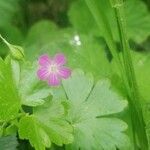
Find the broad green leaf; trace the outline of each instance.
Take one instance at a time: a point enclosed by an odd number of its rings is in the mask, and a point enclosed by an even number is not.
[[[71,49],[70,44],[71,36],[72,38],[73,34],[72,30],[68,28],[68,29],[61,30],[56,27],[56,25],[49,21],[40,21],[33,25],[29,31],[29,33],[26,40],[24,44],[24,46],[26,50],[25,52],[28,59],[33,60],[39,56],[39,54],[47,53],[54,54],[57,52],[65,51],[69,51]]]
[[[129,38],[133,40],[138,43],[140,43],[146,39],[150,34],[150,15],[148,10],[146,6],[143,1],[139,0],[126,0],[124,3],[127,22],[127,30]],[[97,28],[96,23],[93,19],[93,17],[88,9],[88,8],[85,3],[84,0],[78,0],[74,2],[73,2],[71,7],[69,11],[69,14],[70,20],[73,25],[73,26],[77,31],[87,33],[94,33],[92,34],[97,35],[101,36],[102,34],[102,28],[100,29]],[[105,14],[110,24],[114,38],[117,42],[119,40],[118,33],[118,31],[116,21],[115,14],[109,3],[109,1],[103,0],[95,0],[97,4],[100,8]]]
[[[34,110],[34,114],[38,119],[40,123],[41,123],[43,128],[48,135],[50,139],[50,141],[60,146],[62,146],[64,144],[68,144],[72,142],[73,140],[73,136],[72,134],[73,130],[71,125],[65,120],[64,116],[65,112],[63,104],[61,104],[61,102],[51,100],[53,101],[49,101],[42,106],[36,107]]]
[[[56,35],[48,34],[46,33],[52,33],[56,31],[57,30],[58,30],[57,26],[54,23],[47,20],[43,20],[41,21],[40,21],[36,23],[30,28],[27,38],[28,38],[27,40],[28,44],[35,43],[40,45],[49,41],[50,39],[48,38],[51,38]],[[38,36],[38,40],[37,38]]]
[[[23,105],[32,106],[42,105],[45,101],[45,99],[49,96],[51,92],[49,87],[45,84],[40,81],[37,76],[37,68],[38,64],[37,63],[33,64],[27,63],[26,64],[22,66],[21,77],[18,89],[21,97],[22,103]]]
[[[29,140],[31,145],[37,150],[45,150],[46,147],[50,147],[51,143],[49,139],[49,137],[42,127],[37,119],[32,115],[33,116],[26,116],[22,118],[21,119],[19,123],[19,136],[21,139],[25,139]]]
[[[65,90],[68,97],[68,99],[78,102],[85,101],[87,97],[90,92],[92,87],[93,87],[93,84],[94,80],[92,75],[90,74],[86,76],[88,76],[87,78],[85,77],[83,72],[79,70],[77,71],[79,72],[75,72],[73,76],[74,77],[72,77],[66,81],[64,83]],[[82,80],[82,85],[81,83]]]
[[[149,65],[150,67],[150,54],[148,53],[143,53],[135,52],[133,51],[132,53],[133,59],[135,70],[136,75],[138,84],[139,90],[140,91],[143,98],[148,102],[150,102],[150,92],[149,94],[150,88],[150,82],[149,78],[150,72]]]
[[[92,16],[91,12],[90,11],[87,7],[83,0],[76,0],[78,1],[74,1],[71,6],[68,13],[69,19],[75,29],[80,33],[88,33],[92,32],[99,35],[97,31],[98,31],[98,28],[93,17]]]
[[[3,150],[17,150],[18,143],[17,139],[15,135],[10,135],[12,136],[1,137],[0,140],[0,149]]]
[[[123,132],[127,130],[127,124],[119,119],[109,116],[110,115],[118,113],[124,110],[127,105],[127,101],[124,100],[112,90],[110,82],[106,79],[98,81],[94,87],[91,76],[85,74],[81,71],[77,70],[72,73],[71,78],[62,82],[69,101],[70,107],[68,111],[68,116],[67,118],[74,128],[74,134],[75,138],[73,143],[66,147],[66,149],[73,150],[79,150],[77,149],[86,150],[113,150],[117,148],[122,149],[128,149],[130,146],[129,140],[126,134]],[[82,81],[86,81],[86,85],[84,82]],[[83,89],[79,87],[84,87]],[[75,96],[75,92],[76,94],[78,96]],[[90,83],[90,85],[87,84]]]
[[[70,57],[69,61],[73,68],[80,68],[87,72],[92,72],[95,78],[98,79],[106,77],[109,77],[111,73],[110,65],[109,61],[107,57],[107,52],[105,51],[106,47],[106,46],[101,39],[96,39],[91,36],[89,36],[82,34],[78,34],[73,37],[74,46],[76,43],[76,47],[73,47],[73,51],[77,55]],[[80,40],[81,45],[77,45]],[[74,57],[74,61],[72,60]],[[79,41],[78,39],[79,37]]]
[[[47,101],[44,105],[34,108],[34,110],[33,115],[23,117],[19,122],[19,136],[21,139],[25,139],[29,140],[32,146],[37,150],[45,150],[45,148],[47,148],[51,146],[51,143],[54,143],[60,146],[64,145],[62,144],[67,144],[72,142],[73,140],[73,136],[72,134],[73,130],[71,125],[65,120],[64,116],[65,112],[63,104],[60,103],[62,102],[56,101]]]
[[[99,111],[98,111],[96,116],[100,116],[112,114],[120,112],[127,106],[127,102],[126,100],[122,100],[124,99],[116,93],[111,89],[111,85],[109,80],[106,79],[98,82],[97,83],[91,93],[88,99],[88,100],[92,106],[93,102],[94,103],[94,107],[95,107],[95,103],[96,104]]]
[[[0,121],[7,121],[13,118],[17,115],[20,108],[20,97],[19,97],[17,89],[15,85],[15,80],[14,82],[11,68],[10,61],[6,63],[5,61],[0,58]]]
[[[69,18],[73,26],[78,32],[92,34],[100,36],[102,35],[101,30],[102,30],[104,29],[99,29],[96,24],[95,20],[86,4],[84,0],[76,0],[78,1],[74,1],[71,6],[69,10],[68,15],[71,18]],[[99,1],[97,0],[97,4],[103,5],[103,7],[107,7],[105,5],[106,1],[105,3],[101,0]],[[85,15],[80,15],[83,14]]]
[[[143,1],[139,0],[128,0],[125,5],[126,13],[128,35],[129,37],[138,43],[140,43],[147,39],[147,38],[150,34],[150,14],[147,7]],[[134,9],[134,13],[133,11]]]

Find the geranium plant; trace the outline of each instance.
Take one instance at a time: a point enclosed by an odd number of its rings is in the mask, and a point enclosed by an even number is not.
[[[150,55],[148,51],[143,53],[135,51],[136,47],[147,49],[148,37],[150,34],[150,15],[146,3],[140,0],[88,0],[66,1],[60,2],[59,9],[55,9],[57,2],[49,1],[25,2],[27,6],[24,13],[19,17],[19,9],[13,10],[11,1],[6,2],[0,1],[0,9],[7,12],[2,24],[0,20],[0,29],[3,29],[1,34],[0,59],[0,150],[105,150],[148,150],[150,137],[149,110],[150,97],[149,93],[150,87],[150,71],[149,67],[150,61]],[[36,5],[37,10],[42,7],[42,11],[49,15],[47,20],[39,21],[32,25],[32,17],[36,18],[30,11],[36,11],[32,5]],[[14,27],[9,24],[9,20],[13,19],[13,14],[16,15],[16,26]],[[65,24],[58,21],[59,16],[69,19]],[[20,40],[12,42],[11,33]],[[66,8],[66,12],[61,11],[66,3],[71,4]],[[19,27],[17,25],[28,22],[26,30],[24,26]],[[19,8],[19,2],[15,0],[14,7]],[[10,33],[7,37],[4,32],[7,27]],[[20,32],[27,33],[22,38]],[[52,18],[58,24],[48,20]],[[1,49],[7,51],[7,53],[2,53]],[[53,9],[48,13],[46,13],[48,9]],[[38,19],[42,16],[37,13]],[[12,43],[20,43],[21,46]]]

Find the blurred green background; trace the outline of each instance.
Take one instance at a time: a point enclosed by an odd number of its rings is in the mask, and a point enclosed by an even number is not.
[[[37,23],[43,21],[43,25],[39,26],[38,32],[42,32],[40,30],[45,30],[44,34],[44,31],[43,32],[44,35],[46,33],[49,34],[49,32],[53,26],[58,26],[58,28],[64,28],[70,26],[70,23],[67,14],[67,12],[71,2],[70,0],[10,0],[4,1],[6,0],[1,0],[0,3],[0,17],[1,15],[0,24],[0,32],[4,38],[5,37],[9,42],[17,44],[23,46],[26,41],[28,34],[30,34],[30,28]],[[7,53],[7,49],[1,42],[0,47],[0,54],[3,58]],[[46,29],[44,29],[44,26],[46,26]],[[41,37],[36,37],[37,39]]]
[[[96,36],[96,37],[100,37],[100,31],[98,31],[89,11],[84,4],[83,0],[23,0],[0,0],[0,17],[1,15],[0,24],[0,32],[9,42],[17,44],[23,46],[27,52],[27,55],[31,56],[37,54],[40,50],[38,49],[47,49],[46,45],[53,40],[58,43],[64,39],[61,38],[65,38],[67,40],[77,33],[80,34],[92,34]],[[149,0],[142,0],[144,1],[137,0],[137,2],[134,0],[127,0],[127,19],[129,27],[129,34],[131,45],[134,49],[139,50],[147,50],[148,52],[149,46],[150,20],[150,16],[148,11],[150,2]],[[1,42],[0,47],[0,54],[3,58],[8,53],[7,49]],[[111,18],[113,18],[109,16],[109,12],[104,4],[104,8],[106,8],[106,15],[110,20],[110,24],[115,31],[115,25],[111,22]],[[101,0],[101,6],[106,1]],[[62,33],[57,31],[61,29]],[[38,43],[38,47],[37,45],[36,41]]]
[[[85,0],[6,0],[0,0],[0,32],[4,38],[13,44],[22,46],[24,48],[27,60],[35,60],[39,55],[44,53],[48,53],[52,55],[57,52],[62,52],[66,54],[68,58],[71,67],[79,67],[87,71],[94,71],[92,72],[100,77],[108,76],[110,71],[110,65],[108,65],[108,61],[106,59],[110,61],[112,57],[108,48],[103,38],[102,31],[103,29],[98,28],[92,15],[84,1]],[[150,36],[150,9],[149,0],[125,0],[125,10],[127,22],[128,35],[130,43],[132,49],[138,51],[143,52],[147,55],[149,53],[150,41],[149,34]],[[100,9],[105,12],[106,16],[109,21],[110,26],[113,32],[113,37],[120,50],[119,45],[118,31],[114,13],[112,10],[108,0],[97,0],[100,6]],[[8,53],[8,48],[0,41],[0,55],[4,58]]]
[[[69,60],[69,65],[74,68],[79,67],[86,71],[90,71],[98,79],[102,77],[109,77],[114,79],[112,82],[116,83],[118,80],[118,76],[112,75],[110,67],[113,67],[108,63],[113,59],[101,33],[101,29],[98,28],[93,17],[85,3],[84,0],[0,0],[0,34],[12,44],[23,46],[26,55],[26,59],[32,61],[36,60],[39,55],[45,53],[53,54],[57,52],[64,52]],[[125,0],[125,10],[127,22],[128,35],[131,47],[132,50],[140,52],[139,54],[133,52],[135,69],[139,80],[140,89],[143,96],[149,102],[149,89],[150,81],[146,81],[149,77],[150,35],[150,0]],[[113,36],[119,49],[118,31],[115,21],[114,13],[111,8],[107,0],[98,0],[102,8],[105,12],[111,28],[113,32]],[[0,43],[0,56],[4,58],[8,53],[8,49],[2,41]],[[22,144],[22,150],[29,145],[24,141],[20,141]],[[143,65],[140,64],[141,60],[143,61]]]

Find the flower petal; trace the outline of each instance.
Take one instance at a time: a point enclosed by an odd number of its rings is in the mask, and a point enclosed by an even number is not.
[[[60,66],[60,65],[64,65],[66,63],[66,59],[64,55],[65,54],[59,53],[55,55],[54,60],[55,63]]]
[[[60,85],[60,79],[57,73],[50,73],[48,83],[50,86],[56,86]]]
[[[39,65],[46,66],[44,65],[49,65],[51,62],[51,60],[47,54],[45,54],[39,57]]]
[[[46,80],[48,78],[49,74],[48,70],[45,68],[41,68],[37,71],[37,75],[40,80]]]
[[[66,79],[71,76],[71,70],[69,68],[65,67],[61,67],[59,70],[59,73],[60,77],[64,78],[65,79]]]

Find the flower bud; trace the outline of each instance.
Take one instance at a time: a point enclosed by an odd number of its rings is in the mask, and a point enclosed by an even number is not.
[[[9,43],[0,35],[0,37],[3,41],[8,47],[10,49],[10,53],[13,58],[17,60],[22,60],[24,57],[24,51],[22,47],[15,45],[13,45]]]
[[[9,47],[10,51],[11,54],[14,59],[20,60],[24,58],[24,52],[23,48],[19,46],[9,44],[11,45],[7,46]]]

